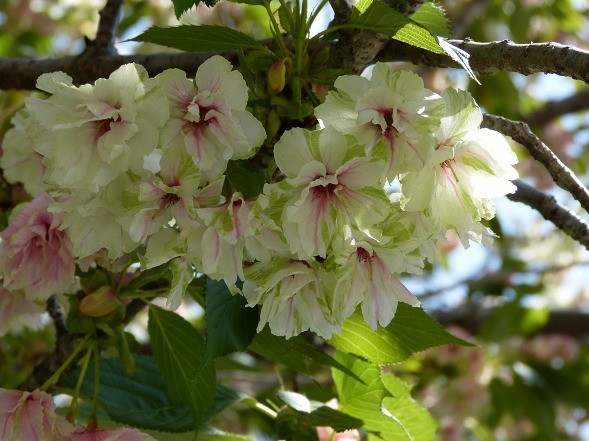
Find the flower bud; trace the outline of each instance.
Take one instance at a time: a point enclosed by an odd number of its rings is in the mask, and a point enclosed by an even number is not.
[[[123,306],[119,299],[116,296],[112,287],[107,286],[103,286],[84,297],[80,302],[78,310],[81,315],[93,317],[101,317],[106,315]]]
[[[286,82],[286,64],[285,60],[279,60],[273,64],[268,73],[268,83],[272,91],[278,94],[284,89]]]

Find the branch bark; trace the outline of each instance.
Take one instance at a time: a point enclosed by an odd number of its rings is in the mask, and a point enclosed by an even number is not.
[[[526,123],[518,121],[514,121],[501,117],[488,114],[484,116],[482,126],[488,128],[498,131],[510,137],[522,145],[528,150],[532,157],[542,164],[548,171],[556,184],[560,187],[568,191],[581,205],[589,213],[589,191],[570,169],[537,137],[531,131],[529,127]]]
[[[556,43],[541,43],[517,44],[507,40],[483,43],[465,39],[463,40],[449,40],[450,43],[464,50],[470,54],[470,65],[473,70],[481,74],[489,74],[499,71],[517,72],[527,76],[536,73],[551,73],[583,81],[589,84],[589,52],[581,49]],[[375,61],[408,61],[418,65],[446,68],[453,67],[461,67],[447,56],[432,53],[398,41],[392,40],[382,52],[376,57]]]
[[[575,213],[564,207],[557,202],[554,197],[539,191],[520,180],[513,181],[517,188],[515,193],[507,196],[510,200],[523,203],[535,209],[547,220],[552,222],[555,226],[587,248],[589,251],[589,225],[584,221]]]
[[[82,55],[40,60],[0,58],[0,90],[17,89],[34,89],[37,77],[43,73],[58,71],[63,71],[71,75],[77,84],[92,82],[101,77],[107,76],[122,64],[134,62],[144,65],[152,75],[169,68],[180,68],[190,74],[195,72],[201,64],[215,53],[174,53],[140,54],[131,56],[107,55],[87,59]],[[576,48],[555,43],[517,44],[506,40],[497,42],[481,43],[468,40],[449,40],[450,43],[463,49],[471,55],[470,62],[472,69],[481,74],[488,74],[500,71],[518,72],[527,75],[535,73],[552,73],[573,78],[589,83],[589,52]],[[341,65],[336,64],[345,56],[340,53],[341,49],[334,48],[333,63],[338,67],[345,67],[362,70],[368,64],[378,61],[409,61],[418,65],[446,68],[461,68],[450,57],[433,53],[387,37],[382,50],[380,37],[363,36],[355,39],[353,44],[367,44],[372,47],[364,53],[350,43],[341,43],[340,47],[352,48],[359,53],[358,58]],[[229,51],[217,53],[229,59],[234,65],[238,64],[236,52]],[[267,46],[273,45],[272,41],[267,40],[260,42]],[[364,34],[355,29],[355,34],[359,36]],[[379,55],[373,56],[374,50]]]

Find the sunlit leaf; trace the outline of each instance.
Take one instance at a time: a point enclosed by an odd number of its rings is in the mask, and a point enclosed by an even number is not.
[[[391,323],[385,328],[380,327],[376,330],[372,330],[364,320],[359,312],[351,316],[344,324],[342,334],[334,335],[330,341],[332,345],[341,351],[357,355],[371,362],[382,364],[401,362],[413,354],[437,346],[448,344],[471,346],[471,344],[448,333],[424,311],[420,308],[412,307],[404,303],[399,303],[396,314]]]

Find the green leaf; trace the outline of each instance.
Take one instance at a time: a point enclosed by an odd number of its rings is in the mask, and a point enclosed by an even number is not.
[[[425,49],[435,53],[446,53],[440,46],[436,37],[429,32],[426,28],[378,0],[360,0],[355,6],[351,17],[348,23],[351,27],[370,30],[388,35],[397,40],[402,41],[411,45]]]
[[[411,19],[426,28],[434,35],[446,38],[450,38],[451,34],[444,11],[441,7],[430,2],[428,2],[421,6],[415,13],[411,15]]]
[[[182,14],[194,6],[197,6],[200,2],[200,0],[172,0],[172,2],[174,6],[174,10],[176,18],[179,19]]]
[[[283,337],[274,336],[266,326],[262,331],[255,336],[249,347],[250,350],[274,362],[282,364],[292,369],[305,374],[309,375],[309,370],[302,354],[293,348],[293,343]]]
[[[350,317],[344,324],[341,334],[333,336],[329,343],[341,351],[354,354],[374,363],[385,364],[401,362],[413,354],[437,346],[449,344],[472,346],[472,344],[453,336],[447,332],[422,309],[410,306],[400,302],[394,318],[386,328],[380,328],[373,330],[367,325],[359,311]]]
[[[231,295],[224,281],[217,281],[207,278],[205,295],[206,305],[207,338],[205,356],[213,358],[227,355],[234,352],[245,350],[249,345],[256,334],[256,329],[259,318],[258,308],[248,308],[246,300],[242,295]]]
[[[190,406],[193,410],[195,422],[199,423],[206,409],[212,403],[215,392],[215,370],[212,363],[201,363],[204,349],[204,341],[190,323],[174,313],[150,304],[148,329],[155,358],[162,372],[168,393],[173,400]]]
[[[231,185],[239,192],[243,195],[244,199],[255,199],[262,193],[265,182],[265,175],[263,171],[255,169],[245,161],[240,160],[238,161],[229,161],[226,172],[226,175]]]
[[[294,410],[301,413],[301,419],[312,426],[326,426],[331,427],[337,431],[341,431],[361,428],[364,425],[362,420],[349,415],[327,406],[323,403],[309,400],[306,396],[298,393],[287,391],[279,391],[278,395],[283,402]]]
[[[364,384],[347,375],[340,371],[332,370],[333,379],[338,391],[340,408],[342,412],[360,418],[364,421],[364,429],[388,441],[429,441],[433,438],[435,431],[435,422],[425,409],[421,408],[410,396],[408,386],[390,374],[383,374],[377,365],[368,363],[348,354],[336,353],[336,359],[363,379]]]
[[[99,401],[103,406],[112,420],[138,428],[175,432],[187,431],[194,428],[194,416],[190,407],[173,403],[169,396],[165,393],[164,381],[160,370],[152,357],[134,356],[137,371],[135,375],[130,376],[125,372],[125,368],[118,358],[100,359],[100,378]],[[81,393],[89,397],[93,396],[94,384],[93,379],[94,365],[90,364],[81,387]],[[62,385],[74,389],[81,369],[77,368],[64,378]]]
[[[140,35],[130,40],[153,43],[189,52],[237,50],[249,48],[250,49],[265,49],[256,40],[241,32],[228,28],[220,26],[206,25],[195,26],[191,25],[184,25],[180,26],[166,28],[152,27]]]
[[[240,396],[238,395],[236,391],[222,384],[217,384],[213,403],[206,410],[203,416],[203,421],[207,421],[235,403],[240,400]]]
[[[302,336],[298,336],[288,339],[271,334],[270,329],[267,327],[255,336],[249,349],[257,353],[274,362],[283,364],[299,372],[310,375],[310,372],[304,356],[305,356],[320,364],[341,370],[348,375],[354,376],[358,381],[362,381],[355,374],[325,352],[320,350],[305,340]]]

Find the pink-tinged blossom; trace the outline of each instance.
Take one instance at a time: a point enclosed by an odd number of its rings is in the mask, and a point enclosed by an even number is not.
[[[42,324],[41,315],[44,311],[40,306],[26,298],[25,293],[21,290],[13,291],[0,287],[0,337],[10,332],[17,332],[24,327],[38,329]]]
[[[245,239],[255,233],[250,220],[250,212],[254,201],[245,201],[240,193],[234,193],[229,201],[218,207],[197,209],[198,216],[206,226],[204,233],[195,231],[194,238],[195,234],[202,235],[201,243],[202,251],[202,271],[210,277],[218,280],[223,279],[231,291],[235,293],[239,291],[235,285],[238,278],[244,281],[243,266]]]
[[[495,206],[492,199],[515,191],[515,186],[511,181],[519,176],[513,166],[518,160],[502,134],[488,129],[478,129],[482,118],[480,110],[468,92],[447,89],[443,94],[446,104],[446,116],[442,118],[440,126],[435,135],[437,147],[421,170],[408,173],[401,178],[401,205],[404,210],[427,212],[441,229],[454,229],[459,236],[464,247],[469,247],[469,240],[485,243],[491,242],[493,233],[481,224],[482,219],[492,219],[495,214]]]
[[[5,389],[0,388],[0,440],[5,441],[55,441],[61,435],[69,433],[72,429],[71,425],[63,417],[56,414],[52,396],[42,391],[25,392]]]
[[[23,208],[11,221],[8,227],[0,233],[0,270],[4,280],[4,287],[12,290],[23,289],[26,293],[28,299],[45,301],[52,294],[67,292],[71,289],[74,283],[75,264],[72,254],[72,244],[66,232],[59,229],[61,222],[60,216],[47,212],[52,200],[47,194],[41,194]]]
[[[364,151],[356,142],[330,127],[319,131],[309,131],[302,129],[294,129],[284,134],[275,146],[276,163],[288,179],[273,187],[267,186],[264,192],[285,191],[291,199],[285,203],[281,221],[283,230],[292,253],[297,254],[302,260],[317,256],[326,257],[331,243],[335,236],[344,234],[349,227],[368,228],[387,217],[390,209],[390,202],[383,189],[382,173],[385,167],[384,162],[362,156]]]
[[[36,87],[52,95],[46,99],[30,97],[24,101],[31,116],[44,130],[33,135],[35,150],[45,157],[44,163],[47,167],[47,181],[51,184],[73,190],[79,195],[95,194],[119,175],[129,170],[140,174],[144,166],[144,158],[158,146],[159,130],[169,118],[168,103],[162,90],[158,88],[155,80],[149,78],[145,68],[136,64],[127,64],[118,68],[106,79],[98,79],[94,85],[87,84],[77,87],[73,85],[72,78],[61,72],[40,75]]]
[[[91,428],[77,427],[74,431],[67,435],[56,439],[56,441],[155,441],[154,438],[144,433],[134,429],[123,428],[113,429],[105,429]]]
[[[368,153],[380,142],[387,148],[387,179],[392,182],[396,174],[418,167],[425,161],[428,153],[429,141],[439,122],[439,117],[443,115],[444,103],[440,96],[425,88],[422,79],[414,73],[402,71],[394,73],[387,64],[378,63],[374,68],[370,79],[359,76],[341,76],[335,82],[335,91],[329,92],[324,103],[315,108],[315,115],[327,126],[332,126],[343,133],[355,136],[361,144],[365,146]]]
[[[246,279],[243,289],[243,293],[248,302],[248,306],[261,305],[260,320],[257,329],[259,333],[268,322],[272,334],[289,338],[307,330],[314,332],[326,339],[331,338],[332,334],[341,332],[342,322],[335,317],[330,308],[332,294],[335,288],[336,279],[334,275],[312,265],[308,262],[282,258],[278,258],[269,263],[257,263],[245,269]]]
[[[155,233],[174,218],[176,224],[182,228],[190,228],[197,222],[196,208],[200,207],[215,206],[220,202],[223,183],[223,178],[201,188],[201,174],[199,169],[191,160],[188,154],[184,150],[174,149],[169,149],[164,152],[160,162],[161,168],[153,180],[136,182],[134,189],[127,195],[127,199],[133,199],[132,203],[126,205],[127,212],[119,221],[128,229],[131,237],[135,242],[144,243],[148,237]]]
[[[170,101],[170,118],[162,131],[162,143],[164,149],[174,146],[184,146],[194,161],[202,171],[204,180],[209,182],[219,179],[223,173],[229,159],[244,159],[254,154],[254,149],[262,144],[266,136],[263,125],[246,108],[248,96],[246,83],[240,73],[232,69],[232,65],[224,57],[214,56],[203,63],[197,71],[194,82],[188,79],[183,71],[176,69],[169,69],[156,77]]]
[[[338,273],[338,284],[336,288],[334,299],[334,312],[343,320],[351,315],[360,303],[364,320],[372,329],[376,329],[378,325],[387,326],[394,317],[399,300],[416,307],[421,303],[398,279],[396,274],[406,270],[406,250],[387,243],[380,244],[375,240],[366,237],[366,241],[358,241],[352,240],[348,253],[343,253],[335,260],[340,266]]]

